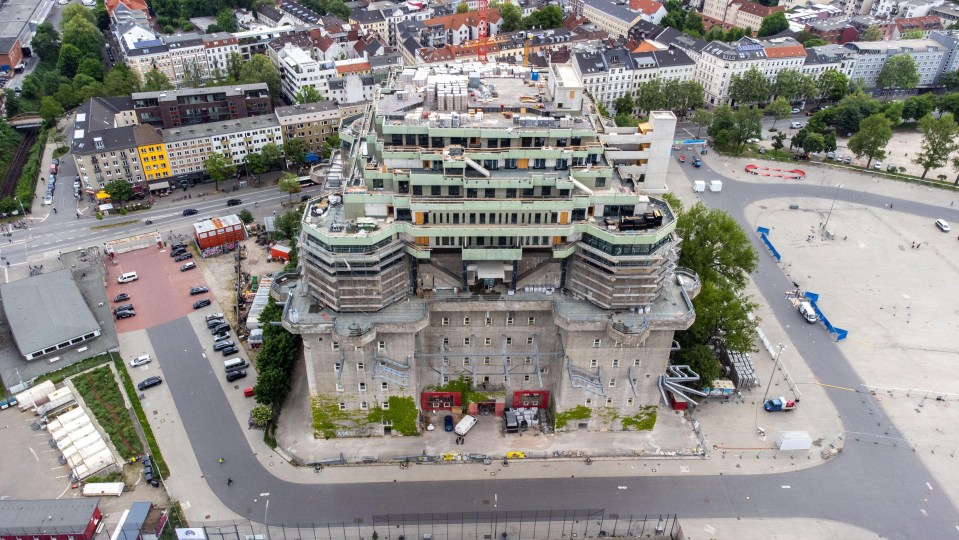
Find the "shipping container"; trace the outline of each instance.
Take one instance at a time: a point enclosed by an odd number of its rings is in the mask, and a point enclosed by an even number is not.
[[[791,451],[800,450],[809,450],[812,445],[812,439],[808,433],[804,431],[786,431],[777,433],[777,446],[779,450],[787,450]]]

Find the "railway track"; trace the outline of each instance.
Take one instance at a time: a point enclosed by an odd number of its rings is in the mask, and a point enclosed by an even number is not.
[[[13,159],[9,164],[0,187],[0,198],[11,197],[15,195],[18,180],[29,157],[31,150],[39,135],[39,128],[28,129],[25,136],[17,148]]]

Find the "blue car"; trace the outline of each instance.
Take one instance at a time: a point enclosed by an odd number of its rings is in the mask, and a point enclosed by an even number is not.
[[[444,427],[446,432],[452,432],[454,428],[453,417],[452,415],[446,415],[444,419]]]

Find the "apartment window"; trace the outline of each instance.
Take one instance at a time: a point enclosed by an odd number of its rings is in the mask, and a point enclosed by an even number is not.
[[[431,195],[434,196],[441,196],[441,186],[433,185],[435,186],[431,186]],[[433,163],[437,163],[439,162],[435,162]]]
[[[386,342],[384,341],[378,341],[377,346],[379,351],[385,351],[386,349]]]
[[[611,389],[612,388],[616,386],[616,379],[610,379],[608,385]]]
[[[531,382],[531,376],[529,375],[524,375],[523,380],[525,382]]]
[[[458,186],[449,186],[448,191],[449,196],[454,197],[459,197],[460,195],[460,187]]]
[[[346,411],[347,409],[347,407],[345,403],[341,402],[339,404],[339,410],[342,411]]]
[[[627,398],[626,402],[626,406],[629,407],[633,406],[634,400],[633,398]]]
[[[449,338],[444,337],[443,339],[442,337],[442,342],[444,347],[448,347],[449,345]]]
[[[471,322],[470,317],[464,317],[463,321],[463,325],[466,326],[470,326]]]
[[[529,365],[532,363],[532,357],[528,356],[524,358],[524,364]]]
[[[507,345],[512,345],[512,337],[506,337],[505,340]]]
[[[591,407],[593,403],[591,398],[586,398],[585,403],[584,401],[585,406],[590,407]]]
[[[613,359],[611,363],[611,367],[614,368],[618,368],[620,367],[620,363],[619,359]]]
[[[517,194],[517,192],[516,188],[507,188],[506,191],[506,198],[509,199],[515,199]]]
[[[381,408],[384,410],[389,410],[389,402],[387,401],[385,401],[381,403]],[[385,425],[385,422],[384,423]]]
[[[469,367],[471,364],[471,359],[468,357],[464,357],[463,360],[463,366],[465,367]]]
[[[381,390],[385,390],[383,391],[389,390],[389,387],[388,382],[381,382]]]
[[[463,339],[463,345],[466,346],[470,346],[471,344],[471,338],[469,337],[467,337]]]
[[[367,386],[365,382],[362,382],[358,383],[358,391],[360,392],[364,392],[367,390]]]
[[[506,319],[506,324],[507,326],[511,326],[514,324],[514,320],[512,316],[508,316]]]
[[[366,410],[368,409],[368,405],[366,401],[362,401],[360,405],[360,409],[362,410]]]
[[[345,391],[345,387],[343,384],[339,383],[337,383],[336,386],[336,391],[339,392],[343,392]]]
[[[598,339],[594,339],[592,347],[595,348],[600,348],[602,344],[602,339],[600,338],[596,338]]]
[[[639,359],[634,359],[633,363],[633,367],[640,367],[641,365],[641,360]]]
[[[441,320],[441,326],[449,326],[449,318],[447,317],[443,317]]]
[[[449,376],[447,375],[443,375],[442,378],[442,383],[445,384],[449,382]]]
[[[612,406],[613,402],[612,398],[607,398],[606,401],[606,406],[608,407]]]
[[[606,181],[607,180],[603,177],[597,177],[595,180],[595,187],[605,187]]]
[[[332,342],[331,343],[331,350],[335,351],[340,349],[338,342],[334,341]]]
[[[484,357],[483,365],[486,366],[490,366],[491,364],[491,358],[489,357]]]
[[[528,345],[532,345],[534,340],[535,339],[531,336],[529,336],[528,338],[527,336],[526,344]]]
[[[528,317],[528,325],[531,326],[535,325],[535,317]]]
[[[596,359],[591,359],[590,362],[590,368],[597,368],[598,366],[598,360]]]
[[[357,372],[361,372],[365,371],[365,363],[361,362],[357,362],[356,364],[356,368]]]
[[[492,325],[493,321],[494,320],[490,317],[486,317],[485,320],[485,324],[487,327]]]

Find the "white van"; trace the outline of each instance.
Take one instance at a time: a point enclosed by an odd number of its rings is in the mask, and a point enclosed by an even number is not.
[[[816,313],[810,302],[800,302],[798,309],[799,313],[803,316],[806,322],[811,324],[817,322],[818,318]]]
[[[800,122],[792,122],[791,124],[791,128],[796,129],[800,129],[804,127],[802,123]]]
[[[471,415],[467,415],[455,426],[454,431],[457,435],[465,436],[471,428],[475,425],[478,420],[476,416]]]
[[[236,358],[224,361],[224,367],[226,372],[229,372],[244,368],[248,366],[248,363],[244,359],[240,358]]]
[[[138,280],[138,276],[136,272],[128,272],[123,274],[117,278],[118,283],[126,283]]]

